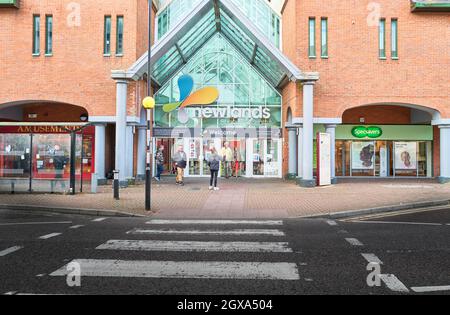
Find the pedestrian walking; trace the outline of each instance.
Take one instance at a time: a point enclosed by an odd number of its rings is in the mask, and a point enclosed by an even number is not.
[[[208,163],[210,170],[211,175],[210,182],[209,190],[213,190],[218,191],[219,189],[217,186],[218,179],[218,175],[220,168],[221,157],[220,157],[215,148],[211,148],[211,153],[208,159]]]
[[[232,168],[233,158],[234,156],[233,151],[230,147],[229,142],[225,142],[223,147],[221,151],[221,155],[224,166],[224,174],[225,178],[229,179],[231,175],[232,177]]]
[[[162,144],[158,149],[155,157],[156,163],[156,173],[155,180],[159,182],[161,179],[161,175],[164,171],[164,147]]]
[[[185,152],[184,151],[183,146],[179,146],[178,149],[177,153],[174,155],[173,159],[175,163],[177,169],[176,184],[183,186],[184,186],[184,173],[185,169],[187,166],[187,156]]]

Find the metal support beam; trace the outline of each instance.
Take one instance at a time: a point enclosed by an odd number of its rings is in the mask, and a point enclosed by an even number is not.
[[[250,62],[251,65],[255,65],[254,64],[256,57],[258,47],[259,46],[255,44],[254,47],[252,55]]]

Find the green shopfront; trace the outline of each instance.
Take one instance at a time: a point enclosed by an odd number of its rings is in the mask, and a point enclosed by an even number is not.
[[[428,125],[372,125],[368,126],[358,125],[338,125],[336,129],[336,143],[335,156],[337,177],[377,177],[381,178],[408,177],[429,178],[433,177],[433,127]],[[316,132],[325,132],[325,126],[317,125]]]

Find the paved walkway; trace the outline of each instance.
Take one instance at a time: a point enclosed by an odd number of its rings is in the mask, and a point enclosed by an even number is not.
[[[0,204],[19,205],[30,205],[67,208],[113,210],[139,214],[150,215],[156,218],[256,218],[262,219],[295,217],[330,213],[335,212],[389,206],[426,201],[434,201],[450,199],[450,185],[441,185],[429,180],[348,181],[334,186],[309,189],[299,187],[292,181],[275,180],[239,179],[220,180],[221,191],[209,191],[207,179],[189,179],[184,187],[177,187],[171,179],[167,178],[161,183],[153,185],[153,213],[147,214],[144,210],[144,186],[135,186],[121,191],[121,200],[117,201],[113,199],[111,186],[103,186],[98,194],[80,194],[75,196],[38,194],[32,195],[20,195],[0,194]]]

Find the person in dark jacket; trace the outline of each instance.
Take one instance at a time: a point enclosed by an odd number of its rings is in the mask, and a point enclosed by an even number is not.
[[[156,168],[157,166],[155,180],[159,182],[161,179],[161,174],[163,173],[164,169],[164,161],[165,163],[164,156],[164,147],[162,144],[158,149],[155,159],[156,161]]]
[[[208,164],[210,168],[211,177],[210,180],[210,185],[209,189],[212,190],[218,191],[219,189],[217,186],[218,177],[218,173],[220,169],[221,158],[217,152],[218,151],[214,148],[211,149],[211,154],[208,159]]]

